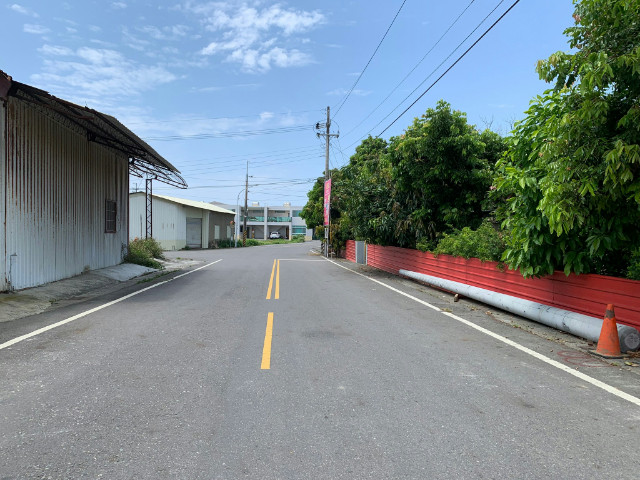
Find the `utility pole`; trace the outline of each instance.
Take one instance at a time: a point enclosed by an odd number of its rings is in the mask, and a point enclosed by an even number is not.
[[[325,156],[325,189],[326,187],[326,183],[330,178],[329,157],[330,141],[330,137],[339,137],[339,132],[336,134],[331,134],[330,131],[331,122],[330,115],[330,106],[327,107],[326,133],[321,133],[317,132],[317,137],[325,136],[326,143]],[[329,255],[330,222],[330,204],[325,208],[328,208],[329,221],[329,225],[325,226],[325,256],[328,257]],[[316,129],[319,130],[322,124],[318,123],[316,125]]]
[[[243,247],[247,246],[246,245],[246,236],[247,224],[248,194],[248,166],[249,162],[247,161],[246,175],[245,196],[244,212],[243,229]]]

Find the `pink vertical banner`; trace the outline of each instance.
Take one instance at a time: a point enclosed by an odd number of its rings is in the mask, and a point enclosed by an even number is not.
[[[328,226],[330,221],[329,216],[330,207],[331,185],[331,179],[327,179],[324,184],[324,226]]]

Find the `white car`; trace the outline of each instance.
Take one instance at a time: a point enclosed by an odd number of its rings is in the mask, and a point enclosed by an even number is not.
[[[282,238],[279,232],[271,232],[269,236],[269,239],[278,239]]]

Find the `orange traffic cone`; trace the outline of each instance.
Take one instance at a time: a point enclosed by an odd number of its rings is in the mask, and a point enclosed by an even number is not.
[[[619,337],[615,318],[614,307],[612,304],[608,304],[606,309],[604,318],[596,350],[591,352],[606,358],[622,358],[620,348]]]

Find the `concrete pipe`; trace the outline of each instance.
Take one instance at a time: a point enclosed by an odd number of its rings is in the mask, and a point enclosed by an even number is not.
[[[499,293],[453,281],[406,270],[400,270],[399,274],[461,295],[543,324],[594,342],[598,341],[603,320],[585,315],[557,308],[504,294]],[[635,351],[640,349],[640,333],[633,327],[617,324],[620,341],[621,352]]]

